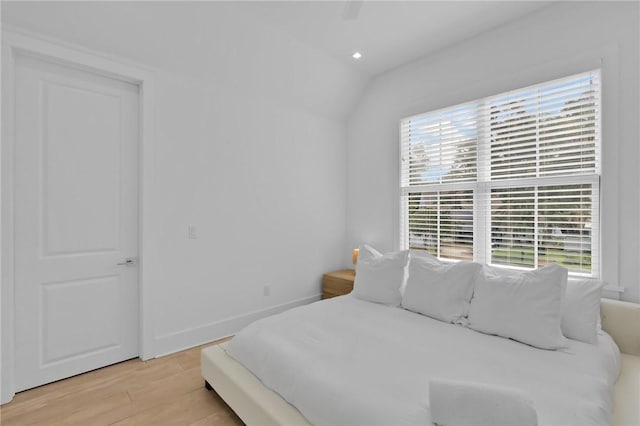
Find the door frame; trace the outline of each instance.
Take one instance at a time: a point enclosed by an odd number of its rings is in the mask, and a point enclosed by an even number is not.
[[[128,63],[84,48],[13,28],[2,28],[2,140],[0,148],[0,186],[2,190],[0,201],[0,212],[1,216],[0,233],[1,244],[0,249],[0,318],[1,322],[0,353],[0,403],[9,402],[15,394],[15,311],[14,250],[15,176],[14,172],[15,152],[15,83],[14,78],[16,53],[25,54],[137,85],[139,89],[139,98],[138,177],[139,181],[138,198],[138,256],[140,260],[138,269],[139,317],[139,357],[143,360],[155,357],[154,347],[151,287],[146,278],[149,274],[150,263],[144,256],[149,238],[150,214],[152,210],[154,133],[154,72],[150,69]]]

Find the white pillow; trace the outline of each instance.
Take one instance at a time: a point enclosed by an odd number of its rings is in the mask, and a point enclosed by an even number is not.
[[[404,281],[405,267],[408,257],[408,250],[403,251],[391,252],[383,255],[378,251],[367,245],[362,245],[359,250],[358,261],[356,265],[356,271],[353,294],[357,298],[383,304],[398,306],[401,300],[400,288]]]
[[[498,275],[492,272],[493,268],[484,268],[477,278],[468,316],[470,329],[509,338],[543,349],[557,349],[566,346],[566,340],[561,331],[562,306],[565,293],[568,271],[564,268],[552,263],[536,270],[523,272],[516,275]]]
[[[597,342],[598,322],[600,311],[600,304],[603,285],[603,281],[592,279],[583,279],[579,280],[568,280],[567,285],[563,308],[561,327],[563,333],[565,337],[587,343],[595,344]]]
[[[562,310],[561,330],[564,336],[571,339],[593,344],[597,343],[597,334],[600,328],[600,303],[602,292],[604,285],[603,281],[587,278],[582,279],[568,279]],[[521,272],[516,270],[505,268],[485,266],[486,270],[490,271],[493,275],[513,277],[518,276]]]
[[[427,251],[425,250],[410,250],[409,254],[409,258],[420,258],[426,260],[424,261],[429,261],[434,264],[442,264],[443,262],[439,260],[436,256],[434,256]]]
[[[446,322],[463,322],[468,313],[470,301],[473,293],[473,286],[476,275],[482,265],[472,262],[443,263],[432,257],[416,256],[412,253],[410,257],[408,270],[409,276],[402,300],[402,307],[415,312]]]

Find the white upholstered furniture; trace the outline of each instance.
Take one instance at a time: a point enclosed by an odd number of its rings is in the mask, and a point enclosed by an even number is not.
[[[602,328],[613,337],[621,352],[621,369],[615,389],[613,420],[613,426],[627,426],[640,425],[640,304],[603,299],[601,307]]]
[[[202,352],[202,376],[240,417],[247,425],[308,425],[309,423],[297,410],[278,395],[266,387],[250,372],[226,353],[223,348],[224,344],[205,348]],[[613,426],[640,425],[640,304],[603,299],[601,308],[602,326],[614,339],[622,352],[621,363],[621,372],[615,387]]]

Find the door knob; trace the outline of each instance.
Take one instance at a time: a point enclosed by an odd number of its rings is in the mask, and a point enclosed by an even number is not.
[[[135,263],[135,258],[126,258],[124,261],[124,262],[117,263],[118,266],[133,266]]]

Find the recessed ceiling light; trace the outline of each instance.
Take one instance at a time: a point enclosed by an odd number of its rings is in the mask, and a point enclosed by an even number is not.
[[[359,52],[356,52],[351,56],[355,59],[360,59],[362,56],[363,55]]]

